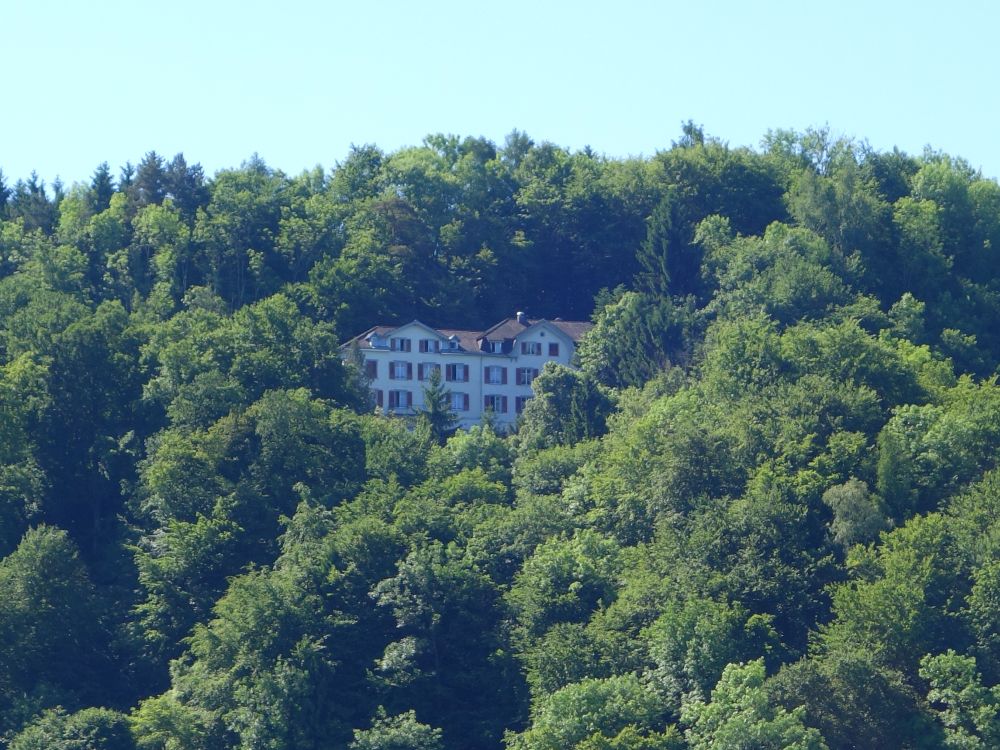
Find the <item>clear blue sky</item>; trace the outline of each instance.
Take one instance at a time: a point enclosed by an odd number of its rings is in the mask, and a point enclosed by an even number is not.
[[[271,165],[295,174],[318,163],[331,168],[353,144],[375,143],[388,151],[416,143],[431,132],[485,136],[498,142],[514,128],[573,149],[589,146],[611,156],[650,155],[680,136],[680,122],[691,119],[730,144],[757,146],[767,129],[829,125],[835,133],[868,140],[873,147],[920,153],[926,144],[968,160],[990,177],[1000,176],[1000,100],[998,96],[1000,5],[985,0],[789,2],[698,0],[528,1],[340,0],[177,0],[153,3],[146,0],[4,0],[0,33],[5,65],[3,107],[0,113],[0,166],[10,183],[35,169],[48,183],[58,174],[67,183],[85,179],[106,159],[114,170],[152,150],[168,157],[180,151],[211,174],[258,153]]]

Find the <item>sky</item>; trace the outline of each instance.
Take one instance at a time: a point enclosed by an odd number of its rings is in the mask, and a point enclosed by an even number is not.
[[[836,135],[867,141],[872,147],[920,154],[926,146],[963,158],[989,178],[1000,176],[997,33],[1000,29],[1000,4],[983,0],[790,2],[755,0],[574,0],[369,0],[365,3],[336,0],[94,0],[0,0],[0,48],[4,53],[4,105],[0,110],[0,166],[9,184],[36,171],[43,180],[87,181],[97,165],[106,160],[114,171],[152,150],[168,158],[179,152],[211,174],[257,154],[273,167],[295,174],[318,165],[332,169],[354,145],[373,143],[388,151],[419,144],[430,133],[484,136],[500,144],[511,129],[575,150],[587,146],[610,157],[649,156],[680,138],[682,123],[690,119],[729,145],[757,147],[769,129],[827,127]]]

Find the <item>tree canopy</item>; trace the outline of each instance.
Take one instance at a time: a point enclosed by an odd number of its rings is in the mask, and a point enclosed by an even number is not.
[[[37,175],[0,182],[0,749],[191,750],[455,749],[696,750],[703,748],[992,748],[1000,741],[1000,277],[1000,186],[950,154],[882,152],[822,130],[770,132],[758,149],[729,147],[687,122],[678,141],[652,156],[620,159],[562,148],[515,131],[502,143],[440,134],[395,152],[355,145],[336,166],[287,176],[258,157],[217,173],[150,151],[116,173],[104,162],[87,183],[46,185]],[[573,366],[545,366],[512,435],[488,424],[456,431],[447,384],[431,376],[422,412],[406,420],[376,410],[362,369],[338,344],[371,326],[419,319],[435,326],[482,327],[519,309],[537,318],[592,319]]]

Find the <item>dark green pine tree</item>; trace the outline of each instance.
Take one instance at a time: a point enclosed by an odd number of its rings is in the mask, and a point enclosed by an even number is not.
[[[668,195],[656,206],[647,221],[647,236],[637,252],[637,261],[641,269],[637,280],[642,289],[655,295],[666,296],[670,295],[671,275],[671,236],[673,228],[673,218],[674,208],[672,199]]]
[[[188,166],[182,153],[177,153],[165,168],[164,177],[164,185],[167,195],[172,198],[175,206],[186,221],[193,221],[197,209],[207,203],[209,199],[209,192],[205,183],[204,173],[200,164]]]
[[[0,170],[0,220],[6,217],[6,208],[8,200],[11,194],[11,192],[7,185],[5,177],[2,170]]]
[[[91,181],[89,195],[91,210],[96,214],[105,210],[109,207],[111,198],[115,190],[114,180],[107,162],[103,162],[96,168]]]
[[[135,177],[129,188],[128,194],[137,207],[153,204],[160,204],[166,196],[166,172],[163,158],[154,151],[150,151],[143,158],[136,169]]]
[[[700,293],[701,254],[697,246],[692,244],[692,227],[691,211],[673,190],[668,190],[647,219],[647,229],[646,236],[636,253],[636,260],[640,269],[637,279],[639,288],[654,295],[680,297]]]
[[[451,408],[451,393],[447,388],[442,380],[439,368],[431,371],[428,383],[423,389],[423,406],[418,412],[418,419],[425,424],[434,440],[439,444],[443,444],[455,430],[457,419]]]

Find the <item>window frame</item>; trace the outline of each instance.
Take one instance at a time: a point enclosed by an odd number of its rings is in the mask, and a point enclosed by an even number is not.
[[[530,386],[535,378],[539,377],[539,369],[534,367],[521,367],[516,368],[515,383],[516,385],[525,386]]]
[[[468,364],[464,363],[447,363],[445,370],[445,382],[469,382],[470,369]],[[457,377],[460,371],[463,377]]]
[[[422,362],[418,364],[418,381],[422,382],[426,382],[430,380],[430,373],[434,371],[435,369],[440,372],[441,368],[440,363],[432,362]]]
[[[387,405],[387,409],[392,410],[412,409],[412,392],[404,389],[393,389],[388,391]],[[400,403],[400,396],[405,394],[405,403]]]
[[[488,365],[483,368],[484,376],[483,383],[490,385],[504,385],[508,383],[507,370],[506,366],[496,365]]]
[[[483,411],[491,409],[496,414],[507,414],[507,395],[497,394],[484,394],[483,399]],[[496,408],[498,404],[500,408]]]
[[[401,360],[394,360],[389,363],[389,380],[412,380],[412,363]],[[404,374],[399,374],[401,370]]]

